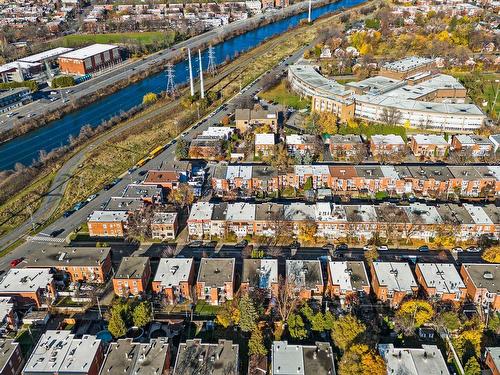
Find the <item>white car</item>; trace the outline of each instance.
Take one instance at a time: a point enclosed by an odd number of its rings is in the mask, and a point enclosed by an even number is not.
[[[456,247],[451,250],[458,253],[460,252],[463,252],[464,250],[460,247]]]
[[[378,246],[377,249],[379,251],[388,251],[389,249],[387,246],[383,245],[382,246]]]
[[[368,251],[372,249],[373,247],[371,245],[367,245],[363,247],[364,252],[365,251]]]
[[[87,202],[91,202],[93,200],[97,197],[97,194],[93,194],[91,195],[87,198]]]
[[[469,247],[468,249],[467,247],[467,252],[477,253],[481,251],[481,248],[475,247]]]

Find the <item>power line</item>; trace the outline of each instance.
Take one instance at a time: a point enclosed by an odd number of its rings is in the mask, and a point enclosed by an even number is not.
[[[168,63],[166,69],[167,79],[167,83],[166,92],[171,96],[175,95],[175,84],[174,79],[175,75],[172,63]]]
[[[214,76],[216,73],[215,53],[214,47],[211,45],[209,45],[208,50],[208,64],[207,71],[210,75]]]

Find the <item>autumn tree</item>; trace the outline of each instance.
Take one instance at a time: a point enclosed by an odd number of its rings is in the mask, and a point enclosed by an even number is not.
[[[355,316],[351,315],[347,315],[340,318],[333,322],[333,326],[331,332],[332,339],[337,347],[344,351],[350,346],[358,340],[360,336],[364,334],[366,327],[363,323],[358,320]]]
[[[142,209],[136,210],[129,216],[128,225],[126,236],[129,241],[140,241],[146,239],[151,238],[152,234],[151,227],[154,215],[154,210],[152,206],[146,206]]]
[[[317,230],[317,224],[311,221],[309,222],[310,221],[303,223],[299,224],[298,239],[301,243],[306,244],[315,242]]]
[[[337,134],[338,130],[338,119],[336,115],[331,112],[322,112],[319,117],[318,122],[317,122],[320,129],[321,133],[326,134]]]
[[[370,249],[364,252],[364,257],[368,264],[370,265],[379,258],[379,254],[374,245]]]
[[[253,330],[256,326],[256,322],[259,316],[259,315],[252,300],[248,294],[244,294],[239,300],[238,304],[238,308],[240,312],[239,326],[243,332],[249,332]]]
[[[300,314],[291,313],[293,314],[290,314],[287,320],[287,324],[289,333],[292,338],[297,339],[303,339],[307,337],[307,330],[306,330],[304,322]]]
[[[356,344],[349,348],[342,356],[339,366],[339,375],[363,375],[367,374],[374,375],[386,375],[386,366],[384,361],[381,356],[364,344]]]
[[[168,201],[173,204],[182,209],[186,207],[190,207],[194,201],[194,193],[192,187],[185,183],[181,183],[177,189],[173,189],[169,191],[168,197]]]
[[[238,303],[236,299],[231,300],[226,300],[222,305],[218,311],[215,319],[216,323],[220,325],[225,328],[227,328],[230,326],[238,325],[240,320],[240,311],[238,307]]]
[[[275,148],[272,158],[269,158],[269,160],[265,160],[268,162],[280,172],[280,173],[287,172],[291,165],[292,165],[292,161],[288,154],[288,151],[284,143],[279,143]]]
[[[183,139],[179,139],[176,146],[175,153],[177,159],[184,159],[188,157],[189,155],[189,142]]]
[[[450,332],[453,332],[461,327],[461,322],[459,316],[456,312],[452,311],[443,311],[435,315],[434,319],[434,323],[436,327],[440,328],[444,328]]]
[[[274,310],[277,315],[282,322],[286,322],[291,313],[295,311],[300,301],[298,294],[296,293],[294,284],[283,277],[279,275],[278,286],[278,291],[275,300]]]
[[[476,358],[475,357],[471,357],[467,362],[464,368],[464,375],[480,375],[481,373],[481,368]]]
[[[482,259],[490,263],[500,263],[500,246],[495,246],[493,247],[487,248],[483,253],[481,257],[482,257]]]
[[[252,331],[248,344],[249,355],[266,356],[267,354],[267,350],[264,344],[264,338],[261,330],[259,327],[255,326]]]
[[[132,315],[134,326],[139,327],[143,327],[150,323],[152,319],[152,312],[151,305],[148,301],[143,301],[138,304],[133,310]]]
[[[429,302],[421,300],[411,300],[402,304],[400,308],[396,313],[395,322],[397,330],[404,333],[405,335],[410,336],[415,333],[415,329],[420,327],[431,320],[434,315],[434,310]]]

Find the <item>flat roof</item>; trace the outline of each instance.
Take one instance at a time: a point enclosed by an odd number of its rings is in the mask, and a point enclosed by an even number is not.
[[[315,209],[315,220],[324,222],[333,221],[337,222],[340,221],[347,221],[347,217],[346,213],[345,206],[329,203],[331,202],[317,202],[314,207]]]
[[[19,59],[21,61],[32,63],[42,62],[48,59],[58,57],[59,55],[73,51],[73,48],[59,47],[45,51]]]
[[[202,221],[210,220],[212,216],[212,212],[213,210],[214,204],[207,202],[195,202],[192,206],[189,217],[189,220],[197,220],[195,221],[204,220]]]
[[[74,59],[83,60],[89,57],[108,51],[118,48],[118,46],[109,44],[94,44],[89,46],[72,51],[61,55],[60,58],[70,59]]]
[[[126,211],[93,211],[89,217],[88,221],[91,222],[126,222],[128,219],[128,212]]]
[[[188,259],[178,258],[161,258],[159,262],[157,270],[153,280],[155,282],[160,282],[161,286],[168,288],[180,285],[181,282],[187,282],[191,273],[192,268],[194,263],[192,258]]]
[[[153,185],[139,184],[128,184],[125,189],[123,193],[122,197],[127,198],[137,198],[143,199],[153,197],[162,197],[162,188]]]
[[[227,282],[234,282],[235,258],[202,258],[200,262],[200,268],[199,268],[197,281],[204,283],[208,286],[213,287],[219,287],[223,286]]]
[[[272,284],[278,282],[278,259],[243,259],[243,269],[241,281],[243,283],[249,283],[250,287],[266,289],[270,288]]]
[[[25,268],[21,269],[13,268],[6,273],[0,281],[0,295],[3,293],[12,293],[35,292],[40,289],[46,289],[47,285],[51,283],[53,279],[53,276],[48,268]]]
[[[275,168],[271,166],[259,165],[257,165],[252,167],[252,178],[257,178],[263,180],[268,180],[272,179],[277,176],[278,176],[278,170]]]
[[[145,184],[159,184],[167,182],[175,182],[179,181],[179,173],[175,171],[169,170],[149,170],[147,173],[145,178],[143,182]]]
[[[239,375],[239,346],[230,340],[226,340],[220,339],[217,344],[202,343],[201,339],[188,340],[184,343],[180,343],[173,372],[173,375],[190,375],[194,374],[201,375]]]
[[[228,165],[226,168],[226,173],[225,178],[229,180],[234,180],[232,179],[240,178],[244,180],[250,180],[252,177],[252,171],[253,167],[251,166],[239,165]]]
[[[489,293],[493,293],[500,294],[500,264],[463,264],[462,266],[466,271],[474,284],[477,288],[482,288],[486,289]]]
[[[323,278],[322,273],[321,264],[319,260],[294,260],[286,259],[286,273],[287,279],[294,283],[297,288],[311,289],[315,289],[319,285],[323,285]]]
[[[255,145],[274,145],[276,142],[274,133],[256,133],[255,136]]]
[[[418,68],[425,65],[433,63],[436,60],[430,58],[415,56],[411,56],[395,61],[386,63],[382,65],[383,68],[389,70],[400,72],[404,72]]]
[[[123,257],[118,269],[113,277],[116,279],[139,279],[143,276],[146,269],[149,265],[149,257]]]
[[[269,202],[265,202],[258,205],[256,205],[255,216],[256,221],[279,220],[283,220],[284,216],[284,208],[283,204]]]
[[[60,373],[77,373],[87,374],[101,344],[101,340],[91,335],[85,335],[80,339],[75,339],[75,337],[70,331],[62,330],[48,330],[42,335],[24,368],[23,373],[27,375],[45,373],[49,374]]]
[[[143,200],[139,199],[130,198],[116,197],[111,197],[107,203],[104,209],[106,211],[119,211],[132,212],[140,209],[144,207],[145,203]]]
[[[408,263],[398,262],[372,262],[379,285],[386,286],[389,291],[398,291],[410,293],[414,290],[411,288],[416,288],[417,284]]]
[[[334,356],[331,345],[326,342],[316,342],[315,345],[300,345],[290,344],[286,341],[274,341],[272,347],[271,359],[272,363],[272,375],[291,374],[305,375],[314,374],[320,375],[327,374],[335,374]]]
[[[104,359],[100,374],[122,374],[126,375],[147,374],[162,374],[165,369],[166,360],[169,354],[168,338],[162,337],[161,338],[151,339],[149,343],[134,343],[131,338],[121,339],[116,342],[111,343]]]
[[[486,347],[485,349],[485,353],[486,355],[489,353],[493,361],[496,368],[499,369],[500,369],[500,347]],[[1,365],[0,367],[1,369]]]
[[[457,270],[453,264],[431,263],[418,263],[417,266],[421,272],[426,285],[430,288],[435,288],[437,294],[453,294],[460,293],[465,286]]]
[[[14,307],[14,303],[11,297],[0,297],[0,325],[2,325],[3,324],[5,319],[10,313],[13,309]],[[1,371],[2,367],[0,364],[0,369]]]
[[[463,206],[467,211],[472,218],[475,224],[479,224],[490,225],[494,224],[493,222],[483,208],[483,207],[479,206],[471,205],[473,204],[464,203]]]
[[[443,136],[439,135],[431,134],[414,134],[416,135],[412,135],[412,137],[417,144],[430,145],[449,145],[447,141],[445,140]]]
[[[332,284],[339,286],[342,293],[350,292],[354,291],[355,292],[363,291],[366,286],[370,286],[366,269],[362,261],[330,261],[329,266],[330,273],[332,280]]]
[[[284,205],[284,216],[286,220],[295,221],[303,221],[314,220],[316,215],[316,205],[309,205],[302,202],[292,202]]]
[[[235,203],[229,203],[227,206],[226,216],[226,220],[231,221],[251,221],[255,220],[255,205],[250,203],[240,202]]]
[[[362,139],[360,135],[350,134],[344,135],[334,134],[336,135],[332,135],[328,138],[330,144],[361,144],[363,143]]]
[[[493,143],[491,140],[484,136],[471,134],[462,134],[454,136],[462,145],[462,146],[475,145],[493,145]]]
[[[14,339],[8,339],[0,338],[0,351],[2,354],[0,357],[0,372],[2,372],[5,366],[9,363],[14,352],[15,352],[19,345],[19,343],[14,341]]]
[[[29,268],[34,267],[46,267],[69,266],[81,266],[94,267],[102,264],[110,255],[111,248],[109,247],[102,248],[90,247],[76,247],[50,246],[51,245],[42,247],[36,251],[30,252],[25,260],[25,266]]]
[[[376,145],[384,145],[386,144],[391,145],[393,144],[404,145],[405,143],[403,139],[400,135],[389,134],[385,135],[379,134],[375,134],[370,137],[370,142],[371,142]]]
[[[427,374],[437,374],[450,375],[447,365],[441,352],[436,345],[422,345],[422,348],[394,348],[394,344],[379,344],[378,346],[380,355],[384,358],[387,368],[387,374],[394,374],[416,375]]]
[[[175,212],[155,212],[153,216],[152,224],[174,224],[177,218],[178,214]]]

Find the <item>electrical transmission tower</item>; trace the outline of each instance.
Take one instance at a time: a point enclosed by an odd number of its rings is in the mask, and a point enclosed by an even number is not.
[[[167,84],[166,91],[168,95],[173,96],[175,93],[174,73],[173,65],[170,63],[168,63],[166,68],[167,80]]]
[[[216,73],[215,53],[213,46],[211,45],[209,45],[208,52],[208,65],[207,70],[208,74],[212,75],[213,77]]]

